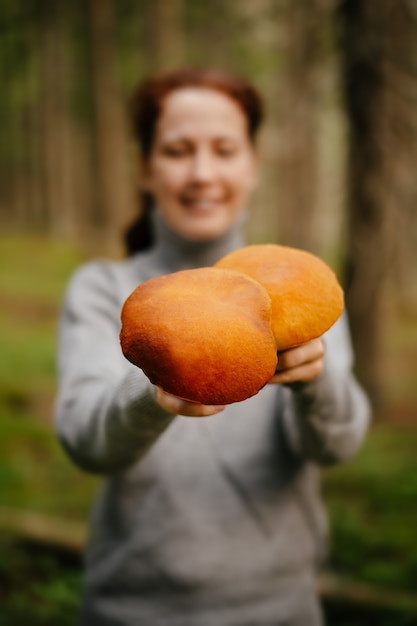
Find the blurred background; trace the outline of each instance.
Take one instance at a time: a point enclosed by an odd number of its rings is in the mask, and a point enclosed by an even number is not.
[[[331,559],[319,582],[330,623],[400,625],[417,624],[417,302],[417,0],[71,0],[0,0],[0,593],[0,626],[20,624],[30,616],[32,626],[73,624],[81,580],[80,554],[85,538],[85,521],[98,480],[75,469],[62,453],[53,433],[53,406],[55,390],[55,332],[60,303],[68,277],[79,264],[96,255],[123,256],[122,233],[137,213],[138,175],[127,113],[129,96],[140,79],[153,72],[185,65],[216,66],[237,72],[252,80],[264,96],[267,115],[259,146],[263,165],[261,183],[252,207],[247,236],[252,243],[276,242],[306,248],[321,256],[335,268],[344,287],[356,354],[356,373],[372,399],[375,420],[365,445],[353,463],[323,472],[324,493],[331,517]]]

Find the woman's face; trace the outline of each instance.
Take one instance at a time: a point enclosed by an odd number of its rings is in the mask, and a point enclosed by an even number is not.
[[[220,236],[230,229],[239,214],[246,208],[249,197],[256,183],[257,158],[247,132],[247,121],[243,112],[233,100],[220,92],[205,88],[180,88],[167,96],[157,127],[152,151],[143,168],[143,188],[153,194],[156,205],[168,226],[175,232],[190,241],[206,241]]]

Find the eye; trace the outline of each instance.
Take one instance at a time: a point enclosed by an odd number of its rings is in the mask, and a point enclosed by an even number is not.
[[[237,146],[233,143],[229,142],[223,142],[216,145],[216,153],[220,156],[225,158],[229,158],[235,156],[238,151],[238,150]]]
[[[186,156],[190,154],[190,147],[186,144],[180,143],[182,144],[168,144],[162,147],[162,155],[172,158],[180,158]]]

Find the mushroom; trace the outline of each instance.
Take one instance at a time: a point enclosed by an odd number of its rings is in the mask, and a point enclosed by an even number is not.
[[[271,325],[278,351],[294,347],[320,336],[333,325],[340,316],[344,308],[344,297],[342,289],[333,270],[316,255],[300,249],[272,244],[259,244],[246,246],[228,254],[217,262],[216,267],[234,269],[253,278],[265,287],[270,296],[272,303]]]
[[[250,277],[237,271],[218,267],[208,267],[181,271],[148,280],[137,287],[124,303],[121,314],[122,326],[120,336],[122,351],[126,358],[144,371],[150,381],[167,392],[187,400],[209,405],[222,405],[240,401],[256,394],[274,375],[277,363],[276,344],[271,328],[271,300],[265,288]]]

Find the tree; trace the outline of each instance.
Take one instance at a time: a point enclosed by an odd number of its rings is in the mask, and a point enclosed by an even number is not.
[[[359,0],[343,0],[340,5],[342,33],[342,69],[349,138],[346,259],[345,263],[346,301],[350,319],[359,376],[375,402],[379,402],[381,395],[379,364],[381,356],[381,325],[383,321],[382,303],[385,285],[395,258],[394,251],[399,248],[398,227],[402,220],[402,207],[410,204],[410,197],[415,198],[415,184],[409,185],[416,165],[409,160],[410,146],[416,131],[414,112],[410,102],[406,103],[404,89],[407,85],[406,77],[411,64],[407,56],[414,44],[415,30],[407,24],[412,23],[411,4],[406,0],[387,0],[363,2]]]
[[[326,27],[327,9],[320,0],[312,2],[303,1],[295,3],[291,1],[284,3],[282,19],[285,19],[286,31],[281,50],[280,79],[276,101],[280,127],[280,151],[277,164],[277,173],[279,189],[278,205],[280,240],[284,243],[307,249],[314,249],[314,220],[317,208],[318,138],[317,131],[318,109],[320,102],[320,86],[319,75],[321,56],[320,35]]]
[[[270,54],[275,60],[274,67],[270,68],[269,80],[263,89],[267,96],[267,132],[263,134],[265,155],[265,179],[264,204],[268,206],[268,212],[264,209],[264,222],[268,224],[267,238],[274,232],[276,239],[285,244],[317,251],[320,242],[316,230],[319,205],[318,191],[319,159],[319,113],[323,105],[324,91],[323,74],[327,73],[328,61],[332,51],[327,46],[331,29],[332,0],[321,0],[293,2],[289,0],[271,0],[269,8],[269,29],[274,28],[274,44],[270,48]],[[266,29],[264,37],[268,36]]]
[[[39,210],[38,220],[44,223],[45,230],[60,236],[74,232],[74,199],[72,193],[71,154],[70,142],[71,132],[71,118],[68,103],[68,61],[66,46],[67,41],[66,22],[66,11],[67,5],[64,0],[42,0],[39,5],[40,13],[41,66],[42,76],[40,96],[40,110],[39,114],[42,131],[41,141],[42,183],[42,206]]]
[[[148,72],[169,70],[183,63],[184,61],[184,32],[183,28],[184,10],[183,0],[145,0],[145,12],[146,38],[145,42]]]
[[[395,283],[399,303],[406,313],[410,312],[415,315],[417,300],[416,278],[417,260],[417,231],[416,224],[417,184],[415,174],[415,165],[417,161],[417,116],[416,112],[417,92],[417,16],[415,3],[409,0],[401,0],[396,3],[392,0],[387,6],[389,30],[386,36],[386,52],[384,64],[386,86],[383,145],[384,149],[386,182],[385,189],[385,199],[389,221],[387,228],[389,235],[388,249],[389,263],[392,268],[391,277]]]
[[[115,56],[114,21],[112,0],[89,0],[88,4],[91,42],[91,71],[94,107],[94,134],[96,177],[96,195],[93,216],[97,232],[109,248],[115,248],[120,240],[120,234],[127,225],[134,212],[133,192],[133,178],[136,172],[132,172],[126,123],[126,113],[116,75],[115,66]]]

